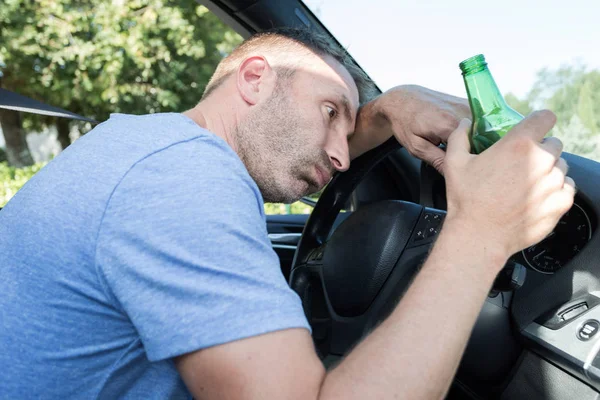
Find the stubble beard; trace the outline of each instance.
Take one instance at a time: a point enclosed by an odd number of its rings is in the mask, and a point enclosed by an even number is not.
[[[302,134],[302,119],[287,96],[280,89],[276,89],[271,98],[242,121],[235,131],[237,153],[261,192],[265,202],[273,202],[292,203],[305,195],[320,189],[309,174],[318,159],[326,156],[323,150],[319,157],[314,150],[309,152],[310,145]]]

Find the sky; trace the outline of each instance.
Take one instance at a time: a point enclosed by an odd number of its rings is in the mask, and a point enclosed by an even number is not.
[[[383,90],[402,84],[416,84],[459,96],[466,95],[458,64],[463,60],[477,54],[484,54],[490,69],[502,93],[512,92],[519,97],[525,96],[535,81],[536,73],[543,68],[555,69],[563,65],[585,65],[590,69],[600,69],[600,0],[543,1],[533,0],[368,0],[304,0],[305,4],[313,11]]]

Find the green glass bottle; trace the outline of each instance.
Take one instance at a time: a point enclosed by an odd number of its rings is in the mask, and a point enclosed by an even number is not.
[[[472,129],[469,136],[472,153],[478,154],[492,145],[502,137],[524,117],[513,109],[509,107],[500,92],[487,66],[484,56],[480,54],[463,61],[459,65],[463,76],[472,113]]]

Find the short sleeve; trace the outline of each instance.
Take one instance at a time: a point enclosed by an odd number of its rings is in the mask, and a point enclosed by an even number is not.
[[[150,361],[161,360],[216,345],[277,330],[292,328],[310,328],[302,310],[300,299],[289,287],[281,272],[277,256],[272,249],[268,238],[260,194],[237,155],[219,139],[200,137],[169,146],[142,159],[131,168],[116,187],[108,202],[98,236],[96,255],[97,270],[116,306],[126,313],[138,332]]]

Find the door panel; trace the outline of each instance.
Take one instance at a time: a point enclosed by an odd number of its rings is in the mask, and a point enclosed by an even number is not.
[[[286,279],[288,279],[297,244],[300,238],[303,229],[309,216],[308,214],[291,214],[289,215],[267,215],[267,229],[272,245],[280,260],[281,269]]]
[[[268,233],[301,233],[310,215],[308,214],[290,214],[286,215],[266,215],[267,225],[267,229]]]

